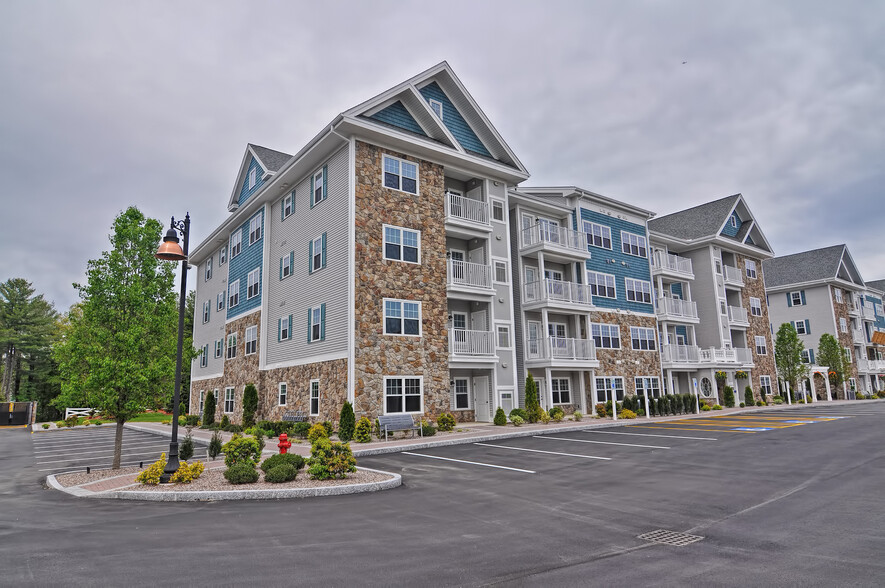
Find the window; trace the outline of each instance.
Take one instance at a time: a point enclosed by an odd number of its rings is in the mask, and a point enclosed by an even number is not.
[[[226,358],[231,359],[236,358],[237,354],[237,336],[236,332],[228,334],[227,341],[227,353]]]
[[[733,214],[730,218],[730,223],[732,227],[737,228],[737,219]]]
[[[286,406],[287,402],[287,383],[281,381],[278,386],[278,406]]]
[[[498,200],[494,199],[490,199],[492,207],[492,220],[500,222],[505,222],[505,218],[504,205],[503,201]]]
[[[845,318],[840,316],[839,321],[840,325],[840,329],[842,333],[847,333],[848,331],[847,322]]]
[[[767,342],[765,336],[755,336],[755,350],[757,355],[767,355]]]
[[[801,362],[807,364],[811,362],[810,355],[810,350],[808,349],[804,349],[801,353]]]
[[[625,283],[626,297],[628,301],[633,301],[651,303],[651,283],[646,281],[636,280],[629,278],[625,278]]]
[[[281,220],[284,220],[293,214],[295,209],[295,192],[294,190],[284,197],[281,206]]]
[[[615,275],[607,274],[587,270],[586,274],[587,278],[587,282],[590,288],[592,296],[608,297],[613,299],[616,298]]]
[[[325,166],[323,168],[315,172],[311,180],[311,208],[327,198],[327,179],[326,175],[327,169]]]
[[[308,336],[308,342],[320,341],[325,339],[325,302],[319,306],[309,309]]]
[[[203,305],[202,321],[204,324],[209,322],[210,318],[210,301],[205,301]]]
[[[223,340],[216,340],[215,343],[214,358],[218,359],[222,357],[223,349]]]
[[[647,257],[647,242],[646,237],[623,231],[621,232],[622,248],[623,253],[642,257]]]
[[[755,261],[751,260],[745,260],[745,271],[748,278],[753,279],[757,279],[757,270]]]
[[[635,327],[630,326],[632,349],[637,350],[655,350],[656,348],[655,330],[653,328]]]
[[[510,339],[510,335],[509,326],[503,325],[497,325],[497,344],[498,348],[511,348]]]
[[[852,351],[850,347],[845,347],[844,349],[846,357],[847,362],[850,364],[852,361],[852,355],[851,351]]]
[[[385,414],[398,413],[423,413],[422,385],[421,377],[385,377]]]
[[[470,399],[468,382],[468,378],[454,378],[453,383],[454,404],[453,409],[458,410],[470,409]]]
[[[583,230],[587,235],[588,244],[591,245],[607,249],[612,249],[611,229],[612,228],[585,220],[583,222]]]
[[[291,331],[292,317],[290,314],[289,316],[281,317],[278,324],[278,340],[283,341],[291,339]]]
[[[414,335],[421,336],[421,303],[390,299],[384,299],[384,334]]]
[[[591,323],[591,332],[596,347],[606,349],[620,349],[620,344],[619,329],[618,325],[610,324],[605,324]]]
[[[239,280],[234,280],[229,286],[228,290],[229,308],[232,308],[238,305],[239,297]]]
[[[260,240],[262,235],[262,213],[260,213],[254,217],[250,220],[249,233],[249,242],[250,246]]]
[[[761,303],[761,299],[754,297],[750,297],[749,302],[750,300],[750,310],[752,316],[761,316],[762,314]]]
[[[229,414],[234,412],[234,387],[225,388],[224,412]]]
[[[715,258],[715,272],[718,276],[722,274],[722,265],[721,260],[717,258],[716,260]]]
[[[203,346],[201,350],[200,357],[200,367],[207,367],[208,363],[208,344]]]
[[[838,288],[834,288],[834,293],[835,299],[837,303],[843,303],[842,289]]]
[[[623,382],[623,377],[600,377],[595,380],[596,384],[597,402],[604,403],[608,400],[613,398],[619,401],[623,400],[624,395]]]
[[[494,281],[497,283],[508,283],[508,275],[507,262],[502,260],[494,260]]]
[[[852,391],[856,390],[856,382],[855,378],[851,377],[853,378],[849,378],[849,387]]]
[[[255,270],[250,271],[248,275],[247,300],[259,295],[260,291],[260,268],[256,268]]]
[[[212,257],[209,257],[206,262],[204,279],[207,281],[211,280],[212,276]]]
[[[280,259],[280,280],[284,279],[292,275],[292,267],[294,259],[294,252],[290,252],[290,254],[285,256]]]
[[[771,380],[771,376],[764,375],[760,377],[760,392],[763,398],[768,395],[772,395]]]
[[[257,325],[255,326],[251,326],[246,328],[245,333],[245,355],[251,355],[256,353],[257,349]]]
[[[568,378],[552,378],[551,383],[551,389],[553,404],[570,404],[570,382]]]
[[[793,324],[798,335],[805,335],[810,333],[809,325],[807,319],[805,320],[793,321]]]
[[[401,261],[413,263],[420,263],[420,232],[413,230],[392,226],[384,225],[383,232],[384,258],[390,260]]]
[[[310,380],[310,415],[313,416],[319,415],[320,401],[320,384],[319,380]]]
[[[656,377],[635,377],[634,380],[636,392],[637,396],[641,396],[651,398],[656,398],[660,396],[661,392],[659,384],[659,379]]]
[[[414,194],[418,194],[418,165],[413,163],[386,155],[383,155],[383,185],[386,187]]]
[[[249,169],[248,184],[248,188],[251,189],[254,187],[257,182],[257,172],[255,168]]]
[[[216,304],[217,308],[218,311],[223,310],[225,306],[225,293],[222,291],[217,294]]]
[[[805,303],[804,291],[799,291],[795,292],[790,292],[787,294],[788,300],[788,306],[799,306]]]
[[[230,255],[231,259],[235,258],[240,253],[241,249],[242,234],[240,230],[235,231],[237,232],[232,233],[230,240]]]
[[[430,107],[435,114],[442,120],[443,118],[443,106],[441,102],[436,100],[430,99],[429,102]]]
[[[310,257],[309,273],[312,273],[326,267],[326,248],[327,234],[323,233],[322,235],[316,238],[309,243],[309,259]]]
[[[199,414],[201,414],[202,415],[204,407],[205,397],[205,391],[200,391],[199,396],[199,402],[198,406]]]
[[[225,264],[227,259],[227,246],[222,246],[220,250],[219,251],[219,266],[221,266]]]

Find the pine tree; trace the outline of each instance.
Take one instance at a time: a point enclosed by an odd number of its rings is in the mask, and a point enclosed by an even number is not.
[[[349,401],[345,401],[340,412],[339,420],[338,435],[340,441],[347,442],[353,439],[356,422],[352,405]]]
[[[541,410],[538,392],[538,386],[530,372],[527,376],[525,383],[525,408],[528,422],[533,423],[537,422],[540,418],[540,414]]]
[[[202,421],[203,426],[207,427],[213,425],[215,421],[216,401],[213,391],[209,390],[204,402]]]
[[[256,388],[251,382],[244,387],[243,402],[243,427],[248,428],[254,426],[255,422],[255,415],[258,404],[258,396]]]

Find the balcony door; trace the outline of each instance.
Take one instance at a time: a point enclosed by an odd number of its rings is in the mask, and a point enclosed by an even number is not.
[[[540,355],[541,323],[536,321],[528,321],[528,341],[527,343],[529,358],[536,358]]]
[[[550,219],[540,218],[539,216],[538,220],[539,230],[542,240],[553,243],[559,243],[559,222]]]
[[[448,254],[452,262],[452,269],[453,279],[457,282],[462,282],[465,278],[465,252],[462,250],[450,249]]]
[[[525,266],[524,272],[525,274],[525,300],[528,302],[538,300],[540,297],[540,293],[538,281],[538,268],[530,266]]]

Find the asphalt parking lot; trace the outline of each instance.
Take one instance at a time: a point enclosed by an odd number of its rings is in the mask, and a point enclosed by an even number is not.
[[[815,405],[748,415],[747,421],[704,415],[704,420],[657,428],[659,423],[637,420],[626,426],[421,450],[362,458],[359,465],[402,473],[403,487],[373,494],[290,501],[178,504],[128,503],[104,500],[83,500],[41,488],[32,438],[22,431],[0,431],[6,459],[0,460],[0,492],[13,515],[0,520],[2,583],[21,585],[181,585],[235,585],[257,581],[295,585],[368,586],[412,585],[631,586],[737,585],[796,586],[882,585],[885,517],[881,488],[885,486],[885,451],[882,432],[885,403],[861,402],[842,405]],[[681,547],[641,539],[659,529],[701,538]]]

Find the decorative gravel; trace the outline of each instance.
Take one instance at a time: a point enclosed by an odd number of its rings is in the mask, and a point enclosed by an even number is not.
[[[122,468],[115,470],[110,469],[102,470],[93,470],[88,474],[81,472],[57,475],[56,479],[62,486],[67,487],[77,486],[97,481],[102,479],[129,474],[134,474],[140,472],[140,468],[134,466]]]
[[[177,484],[150,486],[142,485],[127,488],[127,490],[162,492],[237,490],[257,490],[299,488],[309,488],[358,484],[385,481],[394,477],[377,472],[358,469],[356,473],[348,474],[346,479],[316,480],[310,479],[305,469],[300,470],[295,480],[283,483],[268,483],[263,481],[263,474],[259,469],[260,477],[257,483],[234,485],[229,483],[223,476],[224,467],[220,469],[207,470],[196,480],[188,484]]]

